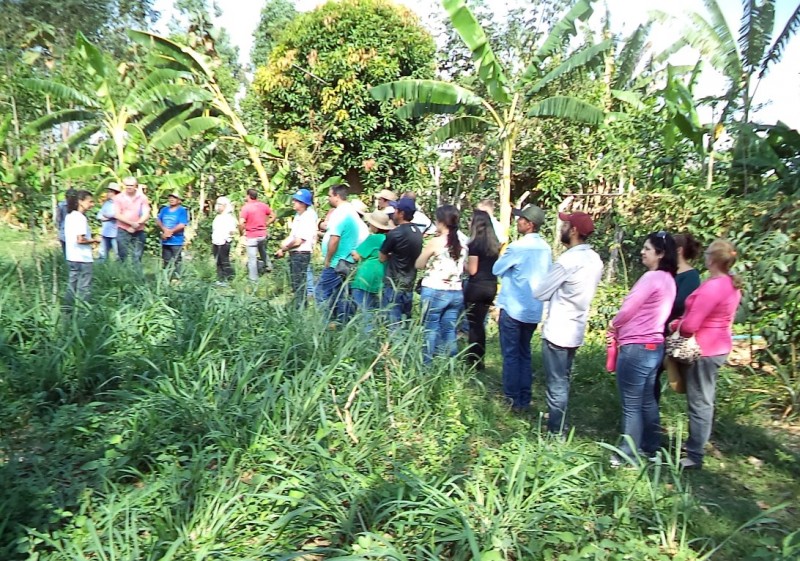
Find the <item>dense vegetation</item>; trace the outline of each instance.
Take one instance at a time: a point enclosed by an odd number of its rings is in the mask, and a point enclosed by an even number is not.
[[[709,0],[666,53],[651,52],[648,34],[657,25],[681,26],[660,13],[625,37],[615,36],[590,0],[540,2],[497,19],[483,3],[445,0],[431,35],[409,11],[380,0],[343,0],[300,15],[287,0],[266,1],[254,48],[255,81],[248,83],[227,34],[212,27],[215,5],[204,0],[179,0],[169,36],[155,34],[153,2],[7,0],[0,28],[0,387],[0,557],[4,559],[662,559],[795,559],[800,553],[796,497],[800,495],[800,443],[796,421],[800,408],[800,233],[800,133],[783,123],[758,123],[752,99],[763,76],[779,63],[800,22],[800,6],[786,12],[773,1],[744,0],[739,28],[731,28],[716,0]],[[207,262],[209,200],[225,193],[240,201],[245,187],[256,186],[284,216],[284,195],[303,184],[321,193],[333,174],[347,178],[367,201],[373,188],[415,189],[426,211],[451,200],[467,211],[479,199],[501,195],[505,210],[521,201],[590,212],[599,226],[593,243],[607,263],[607,278],[594,304],[589,343],[579,354],[572,405],[576,432],[564,442],[543,435],[539,417],[515,417],[497,401],[499,356],[492,346],[486,373],[471,372],[459,359],[422,367],[418,327],[402,340],[362,337],[357,321],[334,332],[314,310],[294,314],[285,307],[286,271],[279,270],[253,292],[237,281],[230,290],[215,289]],[[746,293],[734,330],[764,343],[744,345],[721,377],[713,452],[703,473],[681,475],[675,468],[685,424],[684,401],[671,393],[664,403],[666,456],[643,471],[609,471],[606,458],[617,433],[618,406],[613,380],[603,370],[601,332],[640,270],[636,256],[645,233],[661,228],[690,231],[704,242],[725,235],[737,244]],[[65,267],[53,247],[54,204],[68,186],[100,193],[106,182],[137,174],[158,204],[167,190],[183,189],[192,217],[186,274],[177,286],[148,266],[143,276],[112,263],[96,267],[93,303],[72,316],[61,311]],[[696,83],[709,66],[723,74],[726,88],[713,98],[696,98]],[[686,43],[698,52],[697,66],[673,67],[668,54]],[[550,220],[544,232],[556,242]]]

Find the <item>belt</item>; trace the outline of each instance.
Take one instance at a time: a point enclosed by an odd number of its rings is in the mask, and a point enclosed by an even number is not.
[[[311,251],[291,251],[290,249],[289,253],[292,254],[296,254],[300,255],[305,254],[311,254]]]

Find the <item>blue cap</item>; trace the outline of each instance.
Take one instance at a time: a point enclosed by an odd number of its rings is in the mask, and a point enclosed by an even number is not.
[[[293,199],[298,201],[310,207],[313,203],[313,197],[311,192],[307,189],[301,187],[292,197]]]
[[[396,201],[392,206],[397,210],[403,212],[406,219],[410,219],[411,216],[416,212],[417,208],[414,200],[408,197],[404,197]]]

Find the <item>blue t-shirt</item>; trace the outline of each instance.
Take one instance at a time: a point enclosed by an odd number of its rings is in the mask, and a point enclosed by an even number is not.
[[[158,214],[158,218],[165,227],[171,229],[180,224],[187,226],[189,222],[188,210],[181,205],[172,210],[169,206],[162,207]],[[184,245],[184,230],[174,234],[170,237],[162,241],[162,245]]]

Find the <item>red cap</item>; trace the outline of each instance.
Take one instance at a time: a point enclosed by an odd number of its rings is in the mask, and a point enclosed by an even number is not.
[[[585,237],[593,233],[595,228],[592,218],[588,214],[581,212],[577,212],[569,214],[559,212],[559,218],[565,222],[569,222],[572,227],[575,227],[580,235]]]

